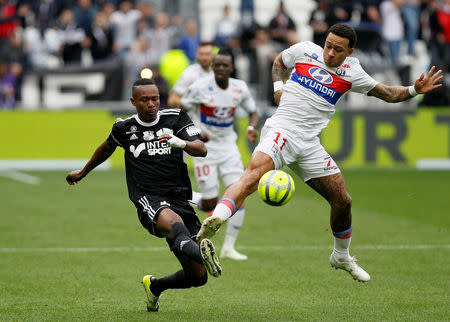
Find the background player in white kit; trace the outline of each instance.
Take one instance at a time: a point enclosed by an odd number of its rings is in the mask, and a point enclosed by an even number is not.
[[[389,86],[379,83],[370,77],[361,67],[357,58],[350,57],[356,42],[356,34],[352,28],[343,24],[336,24],[329,28],[324,49],[311,42],[300,42],[285,50],[275,58],[272,70],[274,85],[274,97],[279,106],[275,114],[267,120],[261,132],[261,139],[253,154],[247,169],[239,181],[226,190],[223,197],[226,201],[220,201],[216,207],[213,215],[205,220],[197,237],[198,241],[213,235],[224,221],[232,215],[235,209],[243,203],[246,197],[257,189],[259,179],[267,171],[287,165],[310,186],[328,201],[331,207],[330,223],[334,237],[334,248],[330,258],[330,266],[348,271],[355,280],[365,282],[370,280],[369,274],[356,264],[356,259],[348,254],[352,232],[351,198],[347,191],[345,181],[336,164],[320,143],[319,134],[325,128],[335,112],[334,107],[342,95],[349,90],[377,97],[387,102],[398,102],[406,100],[420,93],[426,93],[441,86],[437,82],[442,79],[441,71],[434,73],[434,65],[426,75],[422,74],[415,82],[413,86]],[[283,85],[291,68],[290,79]]]
[[[192,118],[194,122],[210,138],[206,143],[208,151],[208,156],[204,158],[194,158],[195,173],[201,196],[194,196],[193,200],[201,210],[210,211],[214,209],[219,193],[219,175],[226,187],[238,181],[244,171],[240,153],[236,144],[237,135],[233,129],[236,108],[240,107],[249,113],[249,126],[247,130],[247,137],[251,142],[256,141],[258,117],[255,104],[244,81],[236,79],[230,77],[233,67],[231,51],[221,49],[213,60],[212,67],[214,75],[200,79],[190,86],[187,92],[182,98],[182,105]],[[242,203],[238,209],[234,209],[235,216],[230,218],[221,252],[221,257],[237,260],[244,260],[248,257],[235,251],[234,245],[245,215],[245,208]]]
[[[171,107],[181,107],[181,98],[186,92],[189,86],[193,84],[197,80],[203,77],[212,75],[211,62],[214,55],[214,45],[210,42],[203,42],[199,44],[196,53],[196,63],[190,65],[184,70],[175,84],[172,89],[172,91],[168,99],[168,105]]]

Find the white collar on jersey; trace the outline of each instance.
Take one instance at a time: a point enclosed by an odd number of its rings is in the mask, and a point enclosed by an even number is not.
[[[138,116],[137,114],[133,115],[135,119],[140,125],[148,127],[152,126],[158,123],[160,118],[160,116],[159,111],[155,120],[149,123],[147,122],[142,121]]]

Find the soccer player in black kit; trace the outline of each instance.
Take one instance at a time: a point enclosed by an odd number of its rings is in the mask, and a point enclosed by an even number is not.
[[[151,275],[144,276],[142,282],[148,298],[147,311],[157,311],[159,307],[159,296],[165,289],[177,289],[203,286],[207,281],[207,272],[216,277],[222,273],[212,242],[206,239],[198,245],[195,241],[195,237],[201,225],[197,216],[187,200],[192,199],[192,190],[187,168],[183,160],[183,150],[193,156],[206,156],[207,152],[205,145],[201,140],[200,131],[185,112],[179,109],[171,109],[159,110],[159,90],[152,79],[139,79],[133,83],[131,103],[136,107],[138,113],[126,119],[118,119],[112,128],[110,135],[96,150],[83,169],[70,172],[65,179],[71,186],[85,177],[90,171],[110,157],[118,146],[124,148],[126,175],[129,197],[136,207],[140,223],[153,235],[165,238],[170,248],[181,264],[182,269],[169,276],[158,278]]]

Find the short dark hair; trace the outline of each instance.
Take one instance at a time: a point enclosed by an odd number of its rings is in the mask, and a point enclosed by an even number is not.
[[[143,85],[155,85],[156,87],[156,84],[153,79],[145,78],[140,78],[135,81],[132,86],[132,94],[134,98],[134,91],[136,87]]]
[[[209,46],[215,47],[214,46],[213,42],[212,42],[203,41],[199,43],[198,47]]]
[[[344,24],[335,24],[329,28],[327,32],[327,37],[329,33],[333,33],[335,35],[339,37],[348,39],[349,41],[349,48],[354,48],[355,44],[356,46],[357,38],[356,33],[353,28],[348,25]]]
[[[132,88],[143,85],[156,85],[153,79],[149,78],[142,78],[138,79],[133,83]]]
[[[220,55],[229,56],[233,58],[233,54],[231,48],[227,47],[221,47],[217,53],[217,55]]]

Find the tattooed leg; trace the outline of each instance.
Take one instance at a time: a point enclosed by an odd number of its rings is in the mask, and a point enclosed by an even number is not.
[[[344,179],[341,173],[323,177],[310,179],[306,183],[327,200],[331,207],[330,223],[333,231],[338,232],[344,231],[350,228],[352,220],[351,209],[352,200],[348,193]]]

